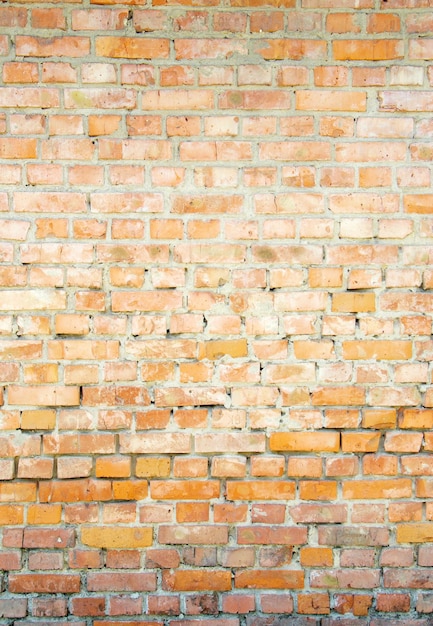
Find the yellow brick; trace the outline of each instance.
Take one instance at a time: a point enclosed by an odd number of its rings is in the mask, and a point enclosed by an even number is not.
[[[397,526],[396,538],[398,543],[429,543],[433,542],[433,523],[414,523],[410,524],[402,524]]]
[[[332,312],[372,312],[376,310],[375,301],[375,293],[334,293],[332,300]]]
[[[315,452],[337,452],[340,447],[340,434],[336,432],[282,432],[270,434],[270,449],[273,451],[292,451]]]
[[[42,409],[40,410],[23,410],[21,417],[21,429],[26,430],[51,430],[55,428],[56,420],[56,412],[53,410],[46,410]]]
[[[199,347],[199,358],[204,359],[215,360],[223,357],[227,355],[233,358],[238,358],[247,356],[247,341],[244,339],[238,339],[234,340],[218,340],[201,343]]]
[[[81,540],[83,544],[93,547],[112,549],[118,549],[122,548],[126,549],[147,547],[152,545],[152,528],[142,528],[119,526],[108,527],[93,526],[91,527],[83,527],[81,530]]]

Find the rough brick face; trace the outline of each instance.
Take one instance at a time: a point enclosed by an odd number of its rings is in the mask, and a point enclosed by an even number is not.
[[[433,255],[433,33],[433,0],[90,0],[10,0],[0,7],[0,578],[1,625],[158,626],[352,626],[431,625],[433,609],[433,393],[432,389]]]

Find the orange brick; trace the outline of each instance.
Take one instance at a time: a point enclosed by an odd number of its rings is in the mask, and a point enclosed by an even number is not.
[[[203,569],[192,569],[190,570],[179,570],[172,573],[163,573],[163,589],[171,591],[227,591],[231,589],[231,577],[230,572],[218,570],[207,571]]]
[[[433,411],[430,409],[406,409],[401,413],[399,415],[398,426],[403,429],[423,429],[430,430],[433,426]]]
[[[397,526],[396,539],[398,543],[422,543],[429,542],[432,536],[432,531],[433,527],[431,523],[414,523],[412,524],[402,524]]]
[[[394,428],[396,425],[397,417],[395,409],[365,409],[363,412],[363,417],[362,424],[364,428],[374,428],[381,429]]]
[[[292,500],[295,496],[295,483],[287,481],[282,482],[258,481],[229,481],[227,484],[227,500]]]
[[[176,519],[178,523],[193,522],[205,522],[209,521],[209,504],[207,503],[193,502],[195,503],[178,503],[176,506]],[[189,542],[194,542],[194,540],[190,538]],[[207,541],[212,542],[212,540],[210,539]]]
[[[302,614],[330,614],[330,598],[328,594],[322,593],[312,593],[308,594],[298,594],[298,612]]]
[[[412,489],[411,481],[408,479],[400,479],[390,480],[362,481],[354,481],[346,482],[343,486],[343,497],[349,499],[372,499],[395,498],[410,497]]]
[[[56,502],[90,502],[95,498],[103,500],[109,500],[112,496],[111,484],[107,481],[95,481],[91,479],[81,479],[79,480],[45,481],[41,484],[39,498],[41,503]]]
[[[112,488],[113,486],[113,500],[140,500],[145,499],[148,495],[148,482],[145,480],[122,480],[120,481],[113,481]]]
[[[44,385],[40,387],[22,387],[15,385],[9,388],[9,403],[17,405],[62,406],[75,406],[80,404],[79,391],[79,387],[56,387],[49,385]]]
[[[57,364],[41,364],[37,365],[24,365],[24,382],[29,383],[43,384],[46,383],[54,383],[58,381],[58,368]]]
[[[335,293],[332,298],[332,311],[337,312],[368,312],[376,310],[376,302],[374,293]]]
[[[36,459],[28,459],[20,458],[18,465],[17,478],[48,479],[53,477],[53,469],[54,463],[53,459],[46,459],[42,458]]]
[[[322,460],[320,459],[307,456],[303,457],[297,456],[290,456],[288,460],[288,476],[299,477],[303,477],[320,478],[322,475]]]
[[[270,434],[270,447],[272,451],[286,451],[309,452],[337,452],[340,447],[340,437],[339,433],[327,432],[300,432],[286,433],[283,432]]]
[[[335,60],[370,61],[387,60],[398,59],[404,56],[402,40],[394,40],[388,39],[386,40],[341,40],[333,42],[333,52]]]
[[[355,92],[312,90],[304,90],[296,92],[296,109],[303,111],[340,111],[361,112],[366,110],[366,96],[365,92]]]
[[[0,526],[22,524],[24,521],[24,507],[20,505],[0,505]]]
[[[173,475],[177,477],[190,477],[192,478],[207,477],[208,473],[208,462],[206,458],[200,458],[202,457],[188,459],[188,457],[178,457],[174,459],[173,470]]]
[[[337,496],[337,483],[333,481],[300,481],[299,486],[299,492],[301,500],[335,500]]]
[[[172,480],[168,481],[151,481],[151,495],[153,499],[160,500],[176,500],[212,499],[218,497],[219,493],[219,482],[215,481],[193,481]]]
[[[302,588],[304,583],[304,575],[302,571],[279,570],[265,571],[267,570],[252,570],[237,572],[235,575],[235,588],[265,589],[295,589]]]
[[[366,454],[363,459],[363,470],[365,475],[396,475],[398,470],[398,466],[396,457],[370,454]]]
[[[341,447],[343,452],[375,452],[378,450],[380,439],[380,433],[350,433],[344,432],[342,435]]]
[[[413,452],[419,452],[423,441],[423,437],[422,433],[415,433],[401,432],[395,431],[397,432],[388,432],[385,437],[384,448],[386,452],[404,452],[408,453]]]
[[[108,456],[96,458],[95,473],[96,477],[126,478],[131,475],[131,461],[130,457],[114,456],[116,457]]]
[[[365,390],[359,387],[324,387],[316,389],[312,395],[312,403],[317,406],[336,405],[363,405],[365,402]]]
[[[62,517],[62,509],[61,505],[55,504],[37,504],[29,506],[27,514],[27,523],[33,525],[45,525],[60,524]]]
[[[1,502],[36,502],[36,484],[29,482],[21,482],[16,484],[8,483],[4,483],[0,484],[0,494]]]
[[[87,334],[89,331],[89,319],[87,315],[69,314],[57,314],[55,320],[55,330],[56,334],[71,334],[78,335]]]
[[[300,559],[302,567],[332,567],[333,563],[333,552],[331,548],[311,547],[302,547],[300,551]]]
[[[323,58],[325,50],[322,42],[304,39],[300,40],[294,39],[272,39],[266,41],[266,47],[262,49],[258,49],[259,54],[263,56],[264,59],[269,60],[273,59],[278,60],[288,59],[299,60],[306,57],[318,59]]]

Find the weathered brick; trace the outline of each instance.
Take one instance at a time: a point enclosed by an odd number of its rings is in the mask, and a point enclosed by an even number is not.
[[[160,526],[158,533],[158,539],[161,544],[184,544],[193,545],[197,544],[212,545],[222,545],[228,543],[228,530],[226,526],[218,526],[214,525],[198,526],[195,525],[183,526],[179,524],[176,526]],[[197,503],[190,505],[197,508]]]
[[[295,496],[295,483],[290,481],[277,482],[263,481],[229,481],[227,484],[227,500],[292,500]]]
[[[80,592],[80,576],[75,574],[11,574],[9,580],[9,588],[12,593],[64,593],[68,594]]]
[[[362,481],[348,481],[343,486],[343,492],[345,497],[349,499],[373,499],[411,497],[411,481],[403,478],[401,479],[395,479],[370,481],[366,480]]]
[[[388,544],[389,540],[389,531],[385,528],[359,528],[355,526],[347,526],[343,529],[337,526],[330,526],[332,525],[319,528],[319,543],[327,545],[368,546],[383,546]]]
[[[154,591],[156,586],[156,574],[145,572],[134,573],[116,572],[111,573],[89,572],[87,578],[87,587],[88,591],[123,591],[126,589],[130,592],[137,592]]]
[[[178,480],[156,481],[151,481],[151,495],[153,499],[160,500],[175,500],[179,499],[183,500],[206,499],[212,499],[218,497],[219,493],[219,482],[215,481],[186,481]]]
[[[379,570],[363,568],[361,569],[328,569],[324,571],[319,571],[313,570],[310,575],[310,583],[312,588],[337,588],[372,589],[376,588],[379,582]]]
[[[433,581],[431,569],[411,568],[400,568],[396,569],[384,569],[384,588],[397,588],[410,589],[414,588],[423,589],[432,589]]]
[[[47,385],[42,386],[26,387],[16,385],[9,388],[9,403],[13,405],[37,405],[60,406],[70,406],[79,405],[79,388],[73,387],[58,387]]]
[[[433,394],[430,387],[433,232],[431,183],[433,86],[431,0],[231,0],[221,7],[217,0],[124,0],[92,0],[88,9],[78,0],[46,4],[14,2],[0,8],[0,55],[3,59],[0,92],[0,214],[0,384],[0,523],[2,527],[2,621],[59,626],[70,616],[79,625],[138,626],[146,616],[150,626],[193,626],[198,619],[206,626],[329,626],[395,626],[405,618],[409,626],[427,626],[433,609],[430,541],[433,516]]]

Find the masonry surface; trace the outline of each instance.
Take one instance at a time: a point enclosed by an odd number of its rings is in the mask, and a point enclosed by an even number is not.
[[[32,2],[11,0],[0,6],[0,543],[0,626],[138,626],[396,626],[431,626],[433,609],[433,412],[432,370],[433,258],[433,0],[164,0]]]

